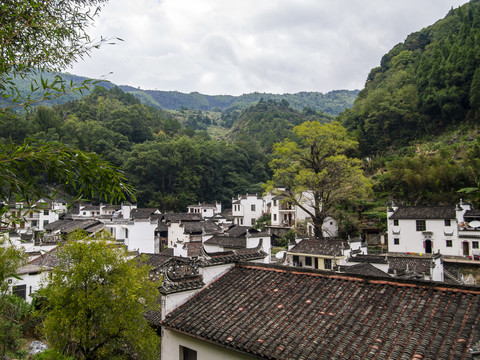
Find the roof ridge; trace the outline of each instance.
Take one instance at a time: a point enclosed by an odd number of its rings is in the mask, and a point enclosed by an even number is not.
[[[441,291],[446,291],[470,294],[480,294],[480,286],[474,286],[455,284],[448,284],[423,280],[401,279],[394,278],[386,280],[387,279],[376,276],[359,274],[355,275],[350,274],[346,275],[326,270],[310,269],[293,267],[274,264],[264,264],[244,262],[238,262],[236,266],[249,269],[254,269],[266,271],[271,271],[283,273],[288,273],[296,275],[306,275],[344,280],[349,281],[354,281],[384,285],[389,285],[401,287],[407,287],[426,288]]]

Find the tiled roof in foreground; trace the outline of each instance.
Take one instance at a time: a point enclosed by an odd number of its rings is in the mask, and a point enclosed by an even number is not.
[[[168,314],[162,325],[166,328],[183,333],[255,356],[272,359],[473,359],[470,350],[480,339],[480,288],[455,286],[437,283],[379,278],[356,275],[347,275],[287,267],[241,263],[179,307]]]

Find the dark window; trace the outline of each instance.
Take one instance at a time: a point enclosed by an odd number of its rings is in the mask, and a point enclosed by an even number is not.
[[[45,215],[49,215],[49,210],[44,210],[43,213]]]
[[[305,266],[312,266],[312,258],[310,257],[305,257]]]
[[[399,220],[398,219],[394,219],[393,221],[393,225],[396,226],[400,225],[399,224]]]
[[[416,220],[416,231],[425,231],[426,229],[426,221],[424,220]]]
[[[17,286],[13,286],[12,291],[13,294],[25,300],[26,298],[26,285],[19,285]]]
[[[324,268],[327,269],[332,269],[332,260],[330,259],[324,259]]]
[[[452,247],[453,245],[453,244],[452,240],[446,240],[446,247]]]
[[[295,255],[293,255],[292,261],[293,259],[293,264],[296,265],[299,263],[299,256]]]
[[[276,206],[277,206],[277,200],[273,200],[273,205]]]
[[[182,360],[197,360],[197,351],[191,349],[183,346],[180,346],[180,354],[179,359]]]
[[[277,221],[277,214],[273,214],[274,221]]]
[[[445,226],[451,226],[451,220],[450,219],[446,219],[444,220]]]
[[[49,220],[44,220],[43,222],[43,226],[45,226],[49,224]]]
[[[475,249],[479,249],[479,242],[477,241],[472,241],[472,248]]]
[[[251,207],[251,211],[256,211],[256,208],[255,204],[252,204]]]
[[[394,238],[394,245],[399,245],[400,243],[400,239],[398,238]]]

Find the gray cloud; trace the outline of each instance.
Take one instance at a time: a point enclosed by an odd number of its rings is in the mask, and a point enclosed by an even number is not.
[[[369,71],[380,63],[381,56],[411,33],[429,25],[444,17],[451,8],[464,4],[467,0],[405,0],[397,2],[381,0],[343,0],[339,1],[319,0],[241,0],[135,0],[111,0],[96,21],[92,36],[115,36],[126,40],[114,46],[103,46],[100,50],[92,52],[91,57],[77,64],[70,72],[95,78],[112,72],[108,79],[118,84],[126,84],[147,89],[176,90],[186,92],[197,91],[209,94],[240,94],[254,91],[282,93],[304,91],[323,91],[362,88]]]

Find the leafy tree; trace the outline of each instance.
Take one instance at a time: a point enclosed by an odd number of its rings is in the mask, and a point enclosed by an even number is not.
[[[0,241],[0,336],[2,347],[0,350],[0,354],[4,357],[7,350],[12,348],[15,349],[15,334],[18,329],[16,316],[18,307],[16,306],[15,301],[9,293],[9,288],[8,279],[12,277],[17,277],[16,272],[19,267],[25,264],[27,257],[23,250],[13,246],[7,246],[5,239],[1,236]]]
[[[27,105],[39,100],[64,94],[73,88],[81,89],[86,87],[89,81],[82,83],[78,87],[74,87],[72,83],[68,84],[59,76],[55,76],[52,81],[41,75],[42,71],[61,71],[80,59],[89,54],[92,49],[98,47],[105,39],[95,43],[91,42],[87,30],[94,18],[99,12],[101,6],[107,0],[77,0],[55,1],[31,0],[27,2],[8,0],[0,3],[0,63],[0,92],[3,98],[9,99],[11,104],[3,107],[4,109],[20,105]],[[33,78],[29,91],[25,99],[19,92],[14,78],[24,78],[30,74],[39,74],[39,79]],[[35,93],[39,93],[39,98],[35,98]]]
[[[53,181],[61,185],[63,189],[80,197],[91,197],[101,196],[107,201],[117,201],[125,198],[125,194],[133,196],[132,189],[125,181],[123,173],[100,158],[97,154],[81,152],[73,148],[60,144],[48,143],[33,141],[25,141],[22,145],[10,144],[0,144],[0,162],[2,169],[0,176],[0,200],[4,202],[11,200],[35,200],[48,193],[48,189],[42,188],[39,183],[43,174],[49,182]]]
[[[359,197],[367,196],[370,186],[362,171],[359,160],[348,156],[349,152],[354,151],[358,143],[347,136],[346,129],[337,123],[323,124],[317,122],[306,122],[292,129],[297,141],[286,139],[282,142],[275,144],[274,149],[275,159],[271,161],[270,165],[273,171],[273,180],[269,182],[267,189],[285,196],[285,201],[298,206],[310,215],[314,224],[316,237],[323,237],[322,226],[326,217],[332,215],[338,203]]]
[[[94,44],[90,44],[86,29],[104,0],[68,0],[64,1],[38,0],[21,1],[9,0],[0,2],[0,88],[0,97],[4,100],[0,105],[0,110],[3,119],[12,119],[9,109],[18,106],[27,106],[38,100],[65,94],[72,86],[56,75],[52,80],[43,77],[43,71],[60,71],[90,52]],[[132,195],[132,188],[125,183],[123,174],[117,169],[94,154],[85,153],[74,148],[58,143],[41,142],[32,140],[19,142],[19,131],[14,129],[0,145],[0,162],[2,169],[0,176],[0,203],[35,200],[42,196],[48,196],[54,191],[42,185],[48,183],[57,185],[79,197],[93,197],[99,195],[110,201],[117,201]],[[10,245],[1,243],[0,248],[0,314],[5,316],[7,308],[13,309],[14,304],[5,297],[8,287],[6,278],[14,275],[24,259],[22,251]],[[54,137],[59,135],[50,133],[52,123],[57,128],[61,120],[50,110],[40,109],[35,116],[35,129]],[[14,79],[24,78],[31,74],[35,75],[27,92],[21,92]],[[1,220],[7,209],[3,205],[0,211]],[[83,88],[88,84],[88,80],[78,87]]]
[[[69,240],[57,252],[59,262],[46,286],[40,293],[46,297],[44,332],[53,349],[79,359],[157,359],[159,351],[159,339],[143,315],[146,311],[158,308],[157,300],[158,296],[157,284],[150,281],[148,267],[139,263],[136,259],[129,259],[129,255],[125,249],[115,244],[107,233],[101,233],[89,238],[87,233],[79,231],[70,236]]]

